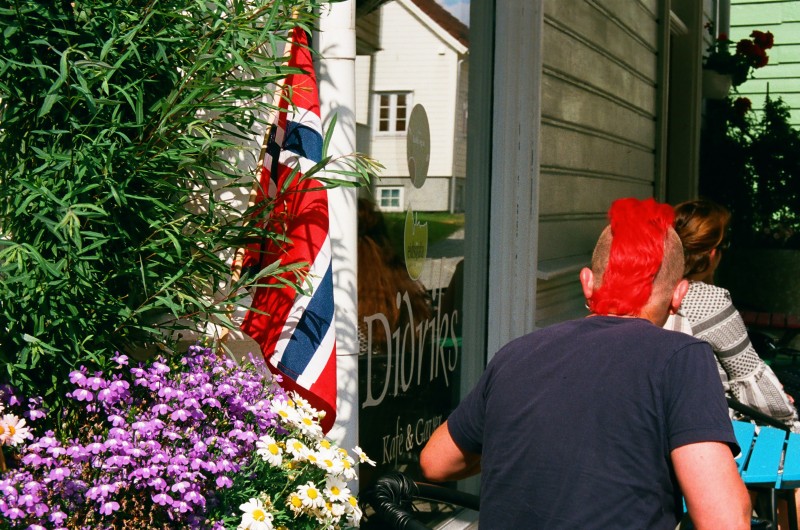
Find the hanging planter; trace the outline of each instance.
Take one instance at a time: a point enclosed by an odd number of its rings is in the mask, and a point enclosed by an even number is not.
[[[727,97],[732,85],[732,79],[731,75],[725,74],[721,74],[713,70],[708,69],[704,69],[702,83],[703,96],[708,99],[714,99],[721,100]]]

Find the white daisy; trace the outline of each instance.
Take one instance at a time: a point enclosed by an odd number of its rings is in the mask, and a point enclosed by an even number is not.
[[[303,434],[313,439],[318,439],[322,438],[323,434],[321,426],[311,414],[306,411],[299,411],[299,418],[296,424],[297,426]]]
[[[309,450],[304,443],[299,440],[295,438],[288,438],[285,443],[286,450],[294,459],[299,460],[304,459],[305,455]]]
[[[345,505],[345,513],[347,514],[347,518],[348,524],[355,527],[359,526],[362,515],[362,513],[357,500],[354,496],[350,495]]]
[[[341,474],[344,470],[344,466],[339,455],[338,451],[321,449],[317,454],[317,458],[316,465],[328,473],[336,475]]]
[[[297,495],[301,499],[303,506],[315,508],[320,508],[324,507],[325,501],[322,493],[313,482],[309,481],[304,485],[299,486],[296,491]]]
[[[340,461],[344,470],[340,473],[347,481],[353,480],[357,478],[357,474],[354,466],[354,462],[352,458],[348,456],[343,456]]]
[[[10,445],[15,446],[23,442],[24,440],[32,437],[29,429],[26,425],[26,421],[12,414],[5,414],[0,420],[0,445]]]
[[[282,422],[295,425],[299,421],[298,412],[290,403],[283,399],[279,398],[274,398],[271,403],[271,410],[280,417]]]
[[[336,477],[327,477],[324,492],[328,499],[335,502],[347,502],[350,495],[350,491],[345,481]]]
[[[296,516],[303,512],[303,503],[301,498],[298,494],[293,492],[289,496],[287,500],[287,505]]]
[[[322,460],[319,453],[308,448],[302,452],[300,459],[308,462],[319,467]]]
[[[346,508],[344,504],[338,503],[326,503],[328,510],[335,519],[337,520],[343,516]]]
[[[243,512],[242,519],[236,530],[273,530],[273,515],[269,513],[261,500],[252,498],[246,503],[239,506]]]
[[[366,463],[372,466],[376,466],[376,462],[368,457],[368,455],[358,446],[353,447],[353,451],[359,458],[360,463]]]
[[[278,445],[274,438],[268,435],[263,435],[256,443],[257,448],[256,452],[260,456],[272,466],[277,467],[282,464],[282,458],[283,450]]]
[[[295,405],[299,411],[304,411],[316,418],[318,414],[318,411],[310,405],[310,403],[296,392],[292,392],[292,400],[294,401]]]

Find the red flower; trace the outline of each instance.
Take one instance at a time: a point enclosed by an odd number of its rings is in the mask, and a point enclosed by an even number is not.
[[[760,53],[756,54],[754,68],[760,68],[768,64],[769,58],[766,53],[765,49],[757,48]]]
[[[719,33],[717,39],[719,41],[728,41],[730,40],[728,34],[726,33]]]
[[[750,35],[750,36],[757,45],[764,50],[772,48],[774,44],[774,35],[770,32],[763,32],[758,30],[754,30]]]
[[[760,68],[764,66],[768,63],[768,57],[765,49],[752,40],[748,39],[741,39],[736,46],[736,54],[746,58],[753,68]]]
[[[751,57],[755,56],[760,48],[752,41],[748,39],[742,39],[737,43],[736,48],[736,53],[743,56],[747,57]]]

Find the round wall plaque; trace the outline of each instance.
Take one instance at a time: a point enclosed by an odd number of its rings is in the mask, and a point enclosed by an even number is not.
[[[417,188],[421,188],[426,180],[430,161],[430,130],[426,112],[422,105],[418,104],[413,107],[409,120],[407,134],[407,157],[409,174],[413,185]]]

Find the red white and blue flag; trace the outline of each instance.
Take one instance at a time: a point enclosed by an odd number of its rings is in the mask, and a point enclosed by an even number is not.
[[[303,73],[289,74],[284,83],[278,116],[270,131],[255,204],[267,198],[275,203],[266,223],[273,231],[283,235],[288,241],[266,240],[245,250],[242,266],[244,271],[257,271],[279,260],[281,265],[308,264],[303,293],[273,277],[264,278],[254,290],[251,305],[241,326],[242,331],[258,342],[271,371],[281,375],[284,388],[296,391],[317,409],[326,411],[321,423],[325,433],[332,427],[336,414],[336,353],[331,248],[327,191],[318,180],[302,176],[322,158],[323,140],[317,83],[306,32],[296,27],[293,31],[289,66],[301,69]],[[295,272],[283,274],[283,280],[296,281]]]

